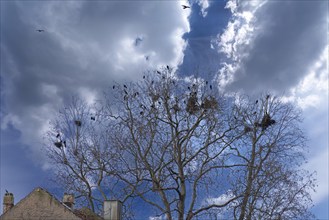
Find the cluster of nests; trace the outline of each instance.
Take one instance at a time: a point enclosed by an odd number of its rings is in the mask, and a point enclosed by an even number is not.
[[[190,95],[187,100],[183,102],[186,103],[186,111],[190,114],[194,114],[198,112],[202,109],[207,110],[212,109],[216,109],[218,105],[218,104],[217,100],[213,97],[211,96],[207,97],[203,100],[201,104],[198,103],[197,93],[195,91],[194,93],[190,93]],[[161,106],[161,104],[160,100],[159,102],[160,96],[159,94],[150,94],[153,104],[151,105],[151,109],[155,109],[155,103],[158,102]],[[176,100],[176,102],[172,107],[173,112],[177,112],[181,110],[180,106],[179,108],[178,100]],[[140,107],[145,110],[146,108],[147,107],[141,104]],[[140,111],[140,115],[144,115],[144,111]],[[166,97],[169,99],[169,96]]]
[[[195,92],[194,94],[189,97],[187,101],[186,111],[190,114],[194,114],[198,112],[201,109],[206,109],[204,110],[213,109],[217,108],[218,104],[218,103],[214,97],[205,98],[201,104],[200,106],[197,99]]]
[[[271,116],[267,113],[266,112],[262,119],[261,123],[255,122],[255,126],[258,127],[262,128],[262,132],[263,131],[269,127],[270,126],[276,123],[276,121],[270,117]],[[246,133],[252,131],[252,128],[251,127],[245,126],[244,131]]]

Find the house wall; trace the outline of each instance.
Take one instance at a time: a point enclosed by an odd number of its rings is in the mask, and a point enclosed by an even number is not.
[[[5,213],[0,217],[1,220],[14,220],[18,219],[23,220],[53,220],[57,219],[74,220],[80,220],[80,218],[73,214],[70,209],[66,207],[48,193],[40,188],[38,188]]]

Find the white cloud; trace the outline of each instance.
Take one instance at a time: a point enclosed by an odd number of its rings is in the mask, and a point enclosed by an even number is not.
[[[164,216],[151,216],[150,215],[149,220],[164,220],[167,218]]]
[[[285,97],[285,99],[296,102],[301,109],[313,108],[319,110],[324,107],[324,108],[328,108],[328,96],[329,90],[328,85],[329,81],[328,78],[327,65],[328,59],[327,54],[329,47],[327,46],[320,55],[313,63],[308,70],[308,74],[302,79],[298,85],[290,90],[290,96]]]
[[[198,3],[201,8],[201,13],[203,17],[206,17],[208,12],[207,11],[208,7],[209,9],[210,4],[208,0],[197,0],[197,5]]]
[[[228,85],[234,81],[234,74],[237,70],[241,68],[241,60],[248,56],[248,50],[245,49],[250,43],[254,37],[255,25],[256,20],[254,15],[257,11],[265,2],[258,2],[248,1],[243,4],[245,5],[238,5],[238,1],[232,0],[228,1],[225,7],[231,10],[232,16],[224,32],[217,36],[217,43],[218,51],[224,54],[231,61],[222,63],[222,67],[219,71],[218,79],[217,79],[221,89],[224,89],[226,85]]]
[[[224,204],[230,200],[230,199],[234,198],[234,196],[233,192],[229,190],[225,193],[217,197],[213,197],[209,198],[206,199],[205,202],[207,205],[213,204],[220,205]]]

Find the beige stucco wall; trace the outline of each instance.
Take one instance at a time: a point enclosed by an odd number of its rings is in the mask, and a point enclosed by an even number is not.
[[[1,220],[14,220],[18,219],[23,220],[80,220],[80,218],[73,214],[70,209],[61,204],[58,200],[53,197],[47,192],[40,188],[36,189],[12,208],[0,217]]]

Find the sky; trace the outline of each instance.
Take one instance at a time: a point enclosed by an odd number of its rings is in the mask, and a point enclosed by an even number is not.
[[[302,126],[308,138],[309,150],[306,154],[308,162],[303,168],[317,172],[318,185],[317,191],[312,194],[314,204],[313,213],[320,219],[329,219],[329,197],[328,106],[328,1],[292,0],[283,1],[273,0],[251,1],[219,0],[215,1],[201,0],[181,1],[177,0],[119,1],[49,1],[1,1],[1,39],[1,63],[1,131],[0,194],[2,199],[5,189],[14,193],[16,202],[23,198],[37,186],[48,187],[57,187],[50,182],[51,171],[44,150],[43,138],[49,124],[61,107],[70,101],[73,95],[78,95],[93,104],[110,85],[113,81],[124,82],[140,79],[144,71],[168,65],[174,68],[179,76],[199,76],[211,81],[222,91],[255,95],[265,91],[280,95],[303,110],[303,121]],[[181,4],[190,5],[190,9],[183,9]],[[39,28],[45,32],[37,32]]]

